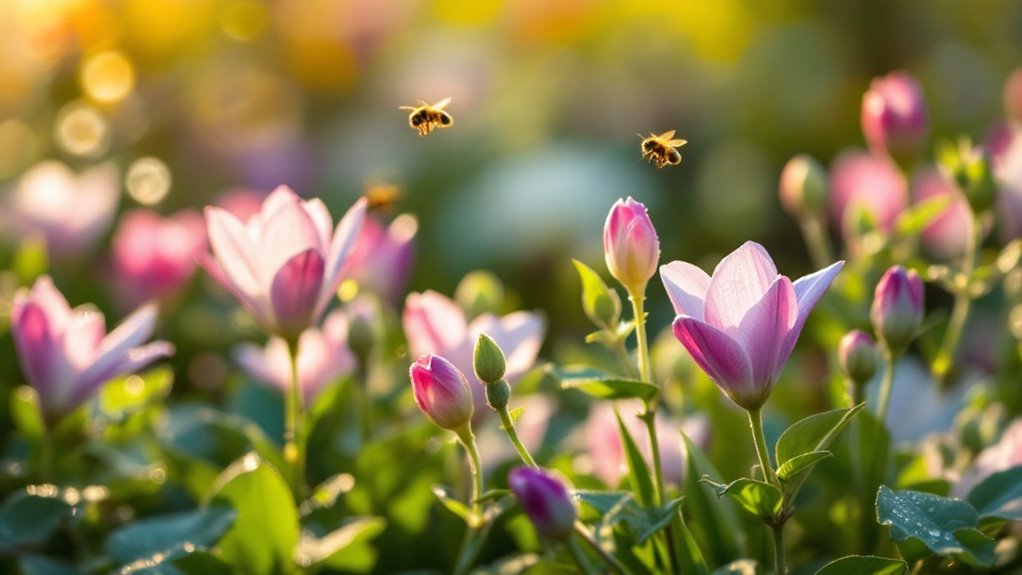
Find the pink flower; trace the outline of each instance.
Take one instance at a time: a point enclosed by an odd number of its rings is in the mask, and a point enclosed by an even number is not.
[[[304,405],[310,406],[318,394],[330,384],[355,371],[357,360],[347,345],[348,331],[348,317],[345,311],[339,309],[328,314],[321,328],[308,328],[301,334],[298,344],[298,360],[299,384],[304,396]],[[286,341],[278,337],[272,337],[263,348],[249,343],[235,348],[233,356],[242,369],[259,382],[269,384],[284,393],[289,392],[292,375],[291,359]]]
[[[962,478],[953,490],[953,494],[960,497],[966,496],[971,489],[992,474],[1022,465],[1022,418],[1017,418],[1005,429],[997,442],[993,445],[983,450],[974,461],[971,468]]]
[[[414,251],[414,239],[418,229],[418,222],[413,216],[405,214],[397,217],[387,228],[375,217],[366,217],[358,241],[350,256],[346,275],[357,282],[361,288],[367,289],[390,301],[395,301],[403,294],[411,268]]]
[[[444,358],[437,355],[422,355],[410,367],[410,377],[416,402],[421,411],[432,421],[441,428],[457,431],[470,423],[474,409],[472,393],[464,373]]]
[[[489,410],[485,406],[485,390],[475,377],[473,367],[473,353],[476,340],[481,333],[486,333],[500,346],[505,355],[507,368],[505,377],[511,384],[533,365],[542,343],[545,326],[542,317],[535,313],[519,311],[500,317],[490,314],[483,314],[468,323],[463,311],[450,299],[434,291],[411,293],[407,297],[402,319],[404,331],[413,357],[425,354],[438,354],[446,357],[463,372],[470,375],[476,406],[482,414]]]
[[[862,129],[870,149],[877,154],[885,154],[897,159],[909,159],[917,156],[926,140],[928,129],[928,121],[926,107],[921,88],[915,79],[905,72],[897,71],[883,77],[875,78],[863,98],[861,116]]]
[[[965,251],[968,237],[972,232],[972,218],[968,202],[956,185],[941,172],[933,167],[919,171],[912,179],[913,201],[918,202],[932,198],[946,196],[950,197],[950,204],[923,230],[921,239],[925,247],[939,257],[950,259],[961,256]]]
[[[996,214],[1001,231],[1002,240],[1007,241],[1022,236],[1022,131],[1017,128],[1010,128],[996,140],[990,149],[994,175],[998,188],[998,193]]]
[[[720,262],[711,276],[696,266],[683,262],[675,261],[661,267],[661,276],[677,315],[673,325],[675,335],[697,363],[728,397],[745,409],[757,409],[764,403],[793,349],[810,312],[842,267],[842,261],[793,282],[788,277],[779,275],[772,260],[764,248],[755,242],[747,242]]]
[[[881,278],[875,289],[873,302],[871,308],[871,319],[875,333],[892,351],[902,351],[915,336],[922,323],[924,312],[924,290],[922,281],[917,272],[897,265],[888,269]]]
[[[68,258],[88,250],[109,228],[120,199],[120,184],[117,168],[108,163],[96,166],[76,175],[65,165],[56,161],[43,161],[25,172],[17,184],[11,201],[8,225],[22,234],[38,233],[44,236],[51,256],[59,258]]]
[[[608,215],[605,225],[603,237],[606,264],[611,274],[628,290],[642,290],[655,273],[660,253],[658,238],[644,205],[629,197],[615,203]]]
[[[116,288],[129,308],[151,299],[162,299],[172,296],[186,284],[193,274],[196,260],[206,249],[205,231],[201,215],[194,211],[186,210],[165,218],[149,210],[136,209],[125,213],[112,240],[112,256],[114,272],[117,281]]]
[[[280,186],[265,199],[259,213],[243,223],[223,208],[206,207],[206,218],[212,257],[206,256],[202,262],[212,276],[237,297],[268,332],[284,338],[296,337],[307,328],[317,323],[333,297],[341,279],[341,273],[360,231],[365,212],[365,200],[357,201],[332,231],[332,218],[323,202],[318,199],[304,201],[286,186]]]
[[[831,213],[834,220],[846,234],[851,230],[850,210],[865,210],[881,230],[889,231],[898,215],[904,210],[908,202],[908,192],[906,180],[900,171],[890,160],[857,151],[842,152],[835,160],[830,172],[831,206]]]
[[[143,345],[153,332],[157,314],[155,306],[147,305],[138,309],[107,335],[103,315],[94,309],[78,308],[72,310],[64,297],[54,286],[48,276],[38,278],[30,291],[22,289],[15,296],[11,310],[11,328],[25,377],[38,393],[42,408],[48,419],[54,420],[78,407],[93,396],[104,383],[116,377],[135,372],[157,359],[173,354],[173,346],[164,340]]]
[[[246,221],[260,212],[262,205],[268,195],[264,192],[242,187],[227,190],[218,195],[215,200],[214,204],[228,211],[238,219],[242,221]]]

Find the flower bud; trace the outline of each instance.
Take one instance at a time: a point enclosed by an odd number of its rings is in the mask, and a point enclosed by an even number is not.
[[[898,71],[873,80],[863,98],[861,114],[861,124],[864,135],[871,150],[875,153],[885,153],[903,165],[917,156],[925,143],[928,130],[928,120],[926,106],[920,86],[914,78],[907,73]]]
[[[796,218],[803,218],[811,215],[822,214],[826,208],[828,195],[826,170],[815,159],[806,154],[799,154],[788,161],[781,174],[779,190],[782,205],[789,214]]]
[[[576,515],[575,503],[564,482],[549,471],[521,466],[512,470],[508,477],[508,485],[520,505],[535,527],[542,535],[555,540],[567,540],[571,535]]]
[[[496,342],[490,337],[484,333],[479,335],[474,349],[473,366],[476,377],[485,384],[490,384],[498,382],[503,378],[506,371],[506,362],[504,354]]]
[[[465,376],[449,361],[438,355],[422,355],[410,367],[410,376],[416,402],[421,411],[432,421],[441,428],[457,431],[468,425],[472,417],[474,407],[471,389]]]
[[[487,403],[492,409],[499,412],[506,409],[510,398],[510,385],[504,378],[496,382],[485,384],[485,391]]]
[[[871,336],[860,330],[852,330],[843,337],[839,345],[838,356],[841,369],[848,378],[857,385],[864,385],[872,378],[878,368],[878,359],[875,342]]]
[[[871,318],[874,330],[890,351],[897,353],[905,349],[914,337],[923,320],[923,284],[918,274],[913,270],[906,271],[902,266],[893,266],[886,271],[876,287],[871,310]]]
[[[489,271],[477,270],[466,275],[459,283],[455,292],[455,300],[468,317],[472,319],[484,313],[501,313],[505,297],[504,287],[498,277]]]
[[[604,248],[606,263],[611,274],[629,291],[641,291],[656,272],[660,253],[657,235],[644,205],[629,197],[625,200],[618,200],[612,208],[605,223],[604,234]]]

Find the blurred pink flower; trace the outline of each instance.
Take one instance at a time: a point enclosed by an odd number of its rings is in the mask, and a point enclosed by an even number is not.
[[[1022,130],[1013,126],[1007,126],[1003,132],[994,134],[992,142],[988,143],[995,180],[998,186],[997,213],[1002,241],[1007,241],[1022,236]]]
[[[248,188],[233,188],[218,195],[215,200],[214,204],[228,211],[243,223],[260,212],[262,205],[268,195],[264,192]]]
[[[948,259],[956,258],[964,254],[969,236],[972,232],[972,223],[971,212],[967,201],[955,184],[936,168],[928,167],[917,172],[912,179],[912,189],[913,201],[917,203],[931,198],[949,196],[951,203],[922,232],[921,239],[924,247],[938,257]]]
[[[675,335],[695,361],[729,398],[745,409],[758,409],[767,399],[775,382],[792,352],[810,312],[844,265],[840,262],[793,282],[787,277],[779,275],[772,259],[762,246],[754,242],[747,242],[719,262],[711,276],[692,264],[675,261],[661,267],[661,277],[677,315],[673,325]]]
[[[623,447],[612,405],[603,401],[592,408],[586,421],[585,432],[587,449],[592,460],[594,475],[610,488],[615,488],[627,471]],[[680,423],[658,412],[656,419],[657,434],[665,479],[669,483],[680,485],[684,480],[684,464],[687,457],[679,430],[685,433],[695,444],[704,449],[709,445],[710,427],[705,416],[696,414],[688,417]],[[635,401],[618,401],[618,406],[623,422],[648,463],[652,463],[648,433],[644,425],[634,414],[641,412],[641,402]]]
[[[103,314],[94,309],[81,308],[71,309],[66,299],[55,287],[48,276],[39,277],[30,291],[23,288],[15,295],[11,310],[11,330],[25,377],[38,393],[43,413],[52,420],[71,411],[92,397],[104,383],[118,376],[133,373],[159,358],[172,355],[174,346],[163,340],[143,345],[152,334],[158,312],[154,305],[143,306],[128,317],[115,329],[107,335]]]
[[[1017,123],[1022,123],[1022,66],[1012,71],[1005,82],[1002,96],[1004,109],[1005,113],[1010,120]]]
[[[332,229],[332,217],[320,199],[304,201],[286,186],[281,186],[267,197],[258,213],[244,223],[224,209],[212,206],[206,207],[206,219],[212,254],[203,258],[203,264],[213,277],[236,296],[269,333],[285,338],[296,337],[307,328],[317,323],[334,295],[341,280],[341,273],[360,231],[365,212],[365,200],[358,200],[336,226]]]
[[[859,151],[847,151],[840,154],[833,163],[830,175],[831,213],[834,220],[847,234],[849,223],[849,210],[853,208],[865,210],[882,230],[889,231],[898,215],[904,210],[908,202],[908,192],[906,180],[900,171],[890,160]]]
[[[185,285],[192,276],[197,258],[206,250],[206,236],[202,216],[195,210],[185,210],[165,218],[150,210],[136,209],[127,212],[122,216],[117,230],[112,239],[112,259],[117,291],[127,307],[133,307],[150,299],[162,299],[172,296]]]
[[[1022,418],[1017,418],[1004,430],[999,440],[979,453],[971,467],[954,487],[953,494],[960,497],[966,496],[971,489],[992,474],[1022,465]]]
[[[928,129],[928,119],[926,107],[921,88],[915,78],[903,71],[896,71],[882,77],[874,78],[863,97],[861,113],[861,123],[863,132],[870,149],[876,154],[886,154],[895,159],[910,159],[918,155],[926,140]]]
[[[120,199],[120,184],[118,171],[111,162],[95,166],[77,175],[61,162],[49,160],[37,164],[23,174],[17,184],[9,203],[8,225],[21,234],[38,233],[44,236],[51,256],[63,259],[85,252],[107,231],[115,213]]]
[[[473,364],[473,349],[479,334],[486,333],[500,346],[506,357],[507,369],[505,377],[511,384],[533,366],[542,343],[545,326],[543,318],[537,313],[519,311],[500,317],[490,314],[483,314],[468,323],[463,312],[454,301],[434,291],[427,291],[422,293],[411,293],[407,297],[402,319],[404,332],[408,341],[411,357],[417,357],[424,354],[436,354],[443,355],[468,376],[471,382],[477,411],[483,413],[490,411],[486,405],[484,388],[474,375]]]
[[[311,406],[317,395],[333,382],[355,371],[357,361],[347,344],[349,322],[346,310],[338,309],[328,314],[321,328],[310,327],[301,334],[298,344],[298,361],[299,383],[304,395],[304,405]],[[253,344],[243,344],[234,349],[233,357],[246,373],[261,383],[269,384],[286,394],[289,389],[291,378],[291,361],[286,341],[278,337],[271,337],[265,346],[261,347]]]
[[[367,289],[394,303],[403,295],[411,268],[414,251],[414,239],[418,229],[418,222],[412,215],[404,214],[394,219],[386,228],[376,217],[366,216],[358,241],[349,257],[345,275],[358,283],[360,288]]]

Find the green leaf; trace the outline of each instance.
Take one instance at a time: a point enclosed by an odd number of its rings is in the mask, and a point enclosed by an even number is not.
[[[519,407],[514,409],[509,412],[509,416],[512,424],[513,425],[517,424],[518,420],[524,412],[524,407]]]
[[[0,505],[0,552],[5,552],[42,545],[64,520],[71,516],[72,507],[63,497],[63,492],[51,485],[30,486],[11,494]]]
[[[472,512],[466,504],[455,498],[447,487],[440,485],[434,485],[432,488],[434,494],[437,498],[445,507],[456,515],[462,518],[467,524],[471,525],[475,523],[475,519]]]
[[[76,567],[70,564],[47,557],[36,555],[23,555],[18,557],[18,566],[22,575],[78,575],[82,572]]]
[[[196,549],[212,547],[233,524],[237,515],[236,511],[229,507],[217,506],[144,519],[132,522],[113,531],[106,540],[104,547],[106,551],[112,558],[121,563],[129,563],[135,560],[165,553],[176,548],[191,548]]]
[[[510,489],[495,488],[487,490],[478,496],[479,497],[475,500],[480,503],[498,500],[504,497],[511,495]]]
[[[602,516],[606,516],[624,501],[633,498],[632,493],[624,491],[574,490],[574,494],[575,498],[597,511]]]
[[[807,476],[815,465],[822,460],[834,456],[830,451],[814,451],[793,457],[781,465],[777,470],[777,474],[780,479],[785,482],[794,483]]]
[[[832,561],[816,572],[816,575],[902,575],[907,569],[907,564],[902,560],[871,556],[846,556]]]
[[[40,439],[44,436],[45,425],[36,391],[28,386],[19,386],[11,391],[10,408],[11,418],[16,428],[26,437],[34,439]]]
[[[102,388],[99,397],[99,406],[102,413],[109,419],[118,420],[143,410],[152,405],[161,402],[170,392],[173,382],[173,372],[171,368],[164,366],[150,370],[142,375],[130,375],[112,380]]]
[[[813,452],[825,451],[830,444],[851,420],[857,414],[865,407],[865,402],[851,408],[835,410],[812,415],[797,422],[784,431],[778,440],[775,449],[776,460],[780,466],[797,456]]]
[[[654,490],[648,467],[645,460],[624,423],[619,412],[615,408],[615,413],[628,467],[628,474],[633,493],[637,495],[639,503],[644,506],[652,506],[654,499]]]
[[[234,571],[231,565],[211,553],[203,551],[197,551],[178,557],[174,557],[172,561],[174,566],[186,575],[233,575]]]
[[[278,471],[252,452],[230,465],[218,478],[214,486],[212,502],[230,504],[238,513],[234,525],[220,541],[221,557],[230,563],[239,571],[255,575],[293,573],[295,569],[293,554],[299,538],[299,516],[287,484]]]
[[[992,474],[973,487],[970,491],[966,499],[977,511],[981,518],[994,518],[1009,521],[1022,521],[1022,466],[1018,466]]]
[[[625,506],[620,515],[621,519],[633,533],[638,544],[642,545],[652,536],[667,526],[677,514],[684,498],[678,498],[659,508],[643,508],[634,504]]]
[[[606,330],[611,329],[619,323],[621,312],[621,304],[619,296],[607,286],[596,272],[578,260],[572,260],[575,267],[579,274],[582,284],[582,303],[583,309],[588,318],[597,326]]]
[[[718,498],[730,497],[746,510],[765,520],[776,518],[780,513],[783,501],[783,495],[777,487],[767,483],[747,478],[740,478],[728,484],[718,484],[705,478],[701,480],[715,486]]]
[[[941,195],[932,197],[916,202],[905,208],[895,221],[895,229],[898,236],[905,237],[917,236],[936,219],[940,216],[951,203],[952,195]]]
[[[366,572],[372,569],[377,559],[377,551],[368,543],[386,528],[386,520],[380,517],[359,517],[350,519],[341,527],[321,537],[317,537],[307,532],[303,533],[295,553],[295,562],[303,568],[318,566],[347,571]]]
[[[876,503],[877,518],[880,524],[890,526],[892,539],[902,543],[912,538],[917,539],[934,554],[959,556],[970,564],[989,566],[994,562],[994,541],[976,529],[979,517],[975,509],[966,501],[909,490],[894,491],[886,486],[881,486],[878,492]]]
[[[47,272],[49,261],[45,238],[42,234],[34,233],[24,238],[18,246],[11,263],[11,269],[18,277],[21,284],[31,284],[39,276]]]
[[[338,473],[328,478],[321,483],[313,490],[312,495],[303,502],[299,508],[300,514],[304,517],[312,513],[317,510],[331,508],[336,504],[338,497],[350,491],[354,485],[355,481],[353,476],[348,473]]]
[[[710,556],[710,563],[718,565],[742,556],[745,548],[744,530],[738,512],[733,501],[729,499],[718,500],[714,487],[695,479],[702,477],[720,477],[721,475],[700,447],[682,432],[686,457],[686,469],[684,477],[688,478],[683,484],[683,493],[686,498],[685,508],[689,515],[700,519],[690,525],[693,533]]]
[[[712,575],[762,575],[763,571],[756,561],[748,559],[740,559],[716,569]]]
[[[655,397],[659,390],[657,386],[645,382],[619,377],[587,367],[572,366],[563,368],[559,373],[562,389],[576,389],[596,398],[605,399],[618,399],[637,398],[645,400]]]

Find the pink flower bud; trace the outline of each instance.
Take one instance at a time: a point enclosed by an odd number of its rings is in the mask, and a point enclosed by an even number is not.
[[[577,512],[574,501],[564,482],[552,473],[542,469],[536,469],[522,466],[512,470],[508,477],[508,485],[520,505],[535,527],[542,535],[555,540],[567,540],[571,535]]]
[[[660,253],[657,235],[644,205],[629,197],[624,200],[618,200],[611,209],[604,228],[604,248],[606,263],[611,274],[628,290],[642,290],[656,271]]]
[[[907,271],[901,266],[893,266],[886,271],[876,287],[871,312],[871,318],[874,330],[889,349],[895,352],[900,352],[912,341],[922,322],[924,313],[923,286],[921,279],[914,270]]]
[[[926,141],[928,126],[926,106],[920,86],[914,78],[905,72],[898,71],[873,80],[863,98],[861,116],[862,129],[870,149],[875,153],[881,154],[885,153],[896,160],[909,160],[918,155]]]
[[[196,260],[205,251],[206,239],[202,216],[193,211],[182,211],[165,219],[153,211],[138,209],[127,212],[122,218],[112,240],[112,263],[117,282],[116,286],[123,301],[129,308],[151,299],[164,299],[172,296],[186,284],[193,274]]]
[[[439,427],[450,430],[458,430],[469,424],[474,410],[472,391],[464,374],[443,357],[436,355],[422,355],[410,367],[410,376],[417,405],[424,414]]]
[[[897,217],[907,206],[909,198],[907,180],[889,159],[858,151],[848,151],[840,154],[834,161],[830,171],[831,211],[834,220],[846,235],[853,231],[856,212],[865,211],[878,228],[885,231],[890,231]]]
[[[841,368],[845,375],[857,385],[866,384],[874,375],[878,366],[878,360],[875,342],[871,336],[860,330],[852,330],[843,337],[839,346],[838,357]]]
[[[806,154],[801,154],[788,161],[781,174],[779,190],[782,205],[788,213],[794,217],[799,218],[823,212],[826,206],[827,196],[827,174],[823,167],[813,158]]]

